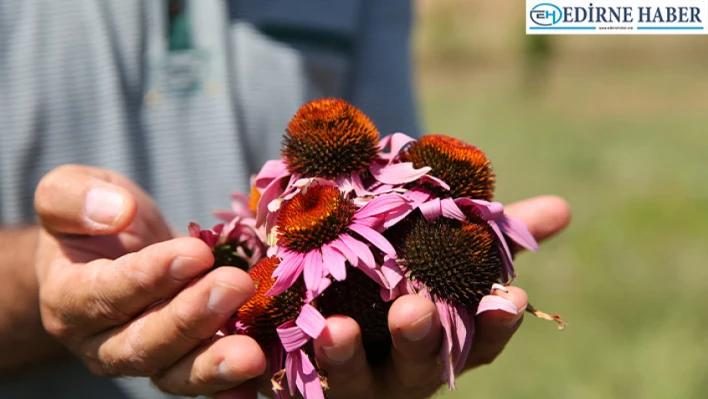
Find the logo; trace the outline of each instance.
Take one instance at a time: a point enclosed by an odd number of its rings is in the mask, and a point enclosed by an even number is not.
[[[657,34],[708,34],[708,0],[556,0],[552,3],[535,0],[526,0],[526,34],[632,34],[636,35]]]
[[[530,17],[533,22],[537,25],[542,26],[551,26],[561,21],[562,17],[562,10],[557,6],[553,4],[549,3],[540,3],[533,7],[530,12]]]

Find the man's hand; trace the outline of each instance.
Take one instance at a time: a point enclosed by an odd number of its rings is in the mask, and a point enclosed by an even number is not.
[[[192,238],[174,238],[152,199],[131,181],[113,172],[85,166],[68,165],[56,169],[44,177],[36,190],[35,205],[42,227],[37,256],[37,275],[40,286],[40,305],[44,325],[47,331],[64,344],[96,374],[107,376],[148,376],[159,388],[170,393],[190,396],[237,388],[241,383],[263,373],[266,365],[265,357],[256,342],[245,336],[230,336],[214,341],[209,340],[234,312],[254,294],[253,283],[247,274],[236,268],[220,268],[202,277],[214,261],[210,248],[200,240]]]
[[[318,364],[327,371],[330,389],[327,394],[330,399],[353,398],[403,398],[407,399],[424,398],[433,394],[441,385],[442,366],[438,360],[440,350],[442,329],[434,304],[425,298],[413,295],[407,295],[396,300],[389,311],[389,325],[394,345],[389,363],[383,369],[372,370],[367,363],[361,341],[360,328],[352,319],[341,316],[329,317],[324,333],[314,342]],[[518,308],[518,315],[513,315],[500,311],[486,312],[476,318],[476,329],[474,342],[465,368],[469,369],[492,362],[501,352],[521,323],[527,303],[527,294],[517,287],[508,287],[508,294],[498,290],[493,294],[506,297]],[[570,211],[566,202],[558,197],[538,197],[516,203],[506,207],[506,213],[525,221],[536,240],[541,241],[560,232],[570,221]]]

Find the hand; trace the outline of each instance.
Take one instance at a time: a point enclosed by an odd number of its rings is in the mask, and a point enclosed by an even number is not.
[[[430,397],[441,385],[442,366],[438,361],[442,330],[434,304],[421,296],[407,295],[396,300],[390,309],[389,326],[394,344],[390,362],[382,369],[372,370],[367,363],[362,345],[359,327],[352,319],[341,316],[329,317],[324,333],[314,342],[318,364],[327,371],[330,389],[327,394],[330,399],[383,397],[412,399]],[[473,345],[466,365],[467,369],[490,363],[499,355],[521,323],[527,303],[527,294],[517,287],[508,287],[508,294],[497,290],[493,294],[506,297],[518,308],[518,315],[513,315],[500,311],[486,312],[476,318],[476,331]],[[538,197],[513,204],[505,208],[507,214],[525,221],[536,240],[541,241],[560,232],[570,221],[570,211],[566,202],[558,197]]]
[[[40,307],[45,329],[65,345],[95,373],[104,376],[148,376],[161,390],[180,395],[209,394],[234,387],[264,372],[266,364],[264,355],[255,341],[245,336],[230,336],[214,341],[209,340],[234,312],[254,294],[253,283],[247,274],[236,268],[221,268],[202,276],[215,261],[209,247],[200,240],[192,238],[174,238],[152,199],[131,181],[113,172],[85,166],[68,165],[53,170],[41,180],[35,194],[35,207],[42,226],[37,255],[37,274],[40,287]]]

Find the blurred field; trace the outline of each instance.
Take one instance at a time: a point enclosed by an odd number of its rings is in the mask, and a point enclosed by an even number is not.
[[[427,1],[419,3],[419,28],[416,38],[419,80],[426,131],[459,136],[487,151],[498,175],[498,200],[505,202],[550,192],[567,197],[575,213],[572,225],[565,233],[544,245],[538,254],[525,254],[517,261],[518,285],[527,290],[534,305],[546,311],[561,313],[570,324],[565,332],[557,332],[553,324],[527,317],[517,337],[493,365],[469,373],[460,379],[457,392],[441,392],[443,398],[702,398],[708,397],[708,361],[704,360],[708,341],[708,297],[705,293],[708,279],[708,51],[708,37],[557,37],[547,79],[529,88],[524,69],[523,1]]]

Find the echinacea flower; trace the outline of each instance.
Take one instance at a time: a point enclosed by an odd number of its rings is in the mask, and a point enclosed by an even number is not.
[[[263,259],[248,272],[256,287],[255,295],[239,309],[226,326],[227,333],[243,334],[252,337],[270,356],[270,362],[274,392],[277,397],[282,395],[282,377],[287,378],[289,395],[294,396],[296,388],[306,399],[324,399],[323,383],[317,369],[304,349],[312,339],[317,338],[325,328],[325,319],[315,308],[306,301],[304,287],[301,282],[294,283],[288,290],[274,296],[268,296],[267,292],[271,289],[276,280],[271,276],[280,261],[275,256]]]
[[[412,141],[400,154],[400,160],[406,162],[412,162],[416,168],[431,167],[430,174],[440,179],[449,185],[449,190],[435,190],[437,196],[478,199],[491,201],[493,197],[495,178],[491,163],[483,151],[458,139],[443,135],[425,135],[417,141]]]
[[[381,157],[383,148],[379,140],[379,132],[369,118],[357,108],[340,99],[325,98],[310,102],[301,107],[289,123],[283,143],[282,160],[274,160],[266,163],[256,177],[255,186],[261,195],[258,206],[257,225],[261,225],[266,221],[268,210],[274,212],[272,201],[279,199],[283,200],[297,193],[300,186],[307,185],[312,179],[325,179],[333,182],[344,192],[354,191],[357,196],[376,194],[367,187],[373,184],[400,185],[411,182],[425,176],[431,168],[425,167],[416,169],[411,162],[400,162],[393,164]]]
[[[216,225],[211,229],[203,230],[198,223],[190,223],[188,228],[190,236],[201,239],[211,248],[214,255],[215,261],[213,268],[223,266],[234,266],[246,271],[266,255],[267,248],[265,241],[264,233],[255,227],[253,219],[234,217],[228,224],[221,223]]]
[[[315,298],[331,283],[330,276],[340,282],[346,278],[346,261],[358,268],[375,280],[384,288],[392,288],[399,281],[389,281],[390,276],[396,277],[395,271],[387,277],[380,264],[378,266],[368,242],[390,258],[396,257],[392,245],[375,229],[384,227],[412,210],[404,196],[394,193],[378,196],[358,210],[350,195],[342,192],[335,186],[319,179],[281,204],[277,224],[277,255],[282,261],[273,276],[279,278],[269,294],[275,295],[287,289],[302,275],[308,292],[308,297]]]
[[[463,368],[472,345],[475,315],[490,310],[502,310],[516,315],[517,309],[507,300],[485,299],[501,281],[503,264],[500,246],[494,242],[500,239],[494,229],[482,218],[472,214],[460,220],[442,216],[429,220],[418,214],[413,214],[395,229],[403,232],[401,237],[395,241],[399,256],[398,260],[407,276],[399,285],[401,294],[414,293],[432,300],[436,305],[444,333],[440,356],[444,366],[443,381],[447,381],[451,389],[455,389],[455,377]]]

